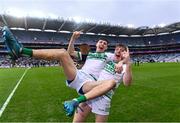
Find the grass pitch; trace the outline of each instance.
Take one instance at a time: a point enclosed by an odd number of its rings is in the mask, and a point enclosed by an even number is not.
[[[146,122],[150,122],[157,121],[155,122],[172,121],[180,121],[180,63],[152,63],[150,64],[143,64],[138,67],[133,66],[133,83],[131,87],[124,87],[122,84],[116,91],[112,101],[112,106],[110,111],[109,122]],[[71,122],[72,118],[67,117],[64,112],[62,106],[62,102],[73,98],[77,96],[76,91],[66,87],[65,82],[65,78],[62,69],[58,67],[48,67],[42,68],[31,68],[27,73],[23,79],[20,84],[6,108],[1,117],[0,122],[63,122]],[[21,77],[25,70],[25,68],[13,68],[9,69],[0,69],[0,108],[2,106],[13,89]],[[92,122],[94,121],[94,116],[95,115],[91,114],[87,121]]]

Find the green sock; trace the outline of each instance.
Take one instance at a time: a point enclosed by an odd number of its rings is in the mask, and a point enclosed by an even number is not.
[[[22,50],[22,54],[25,55],[32,57],[33,53],[32,49],[24,48]]]
[[[79,103],[84,102],[87,100],[85,96],[83,95],[82,95],[77,98],[76,99]]]

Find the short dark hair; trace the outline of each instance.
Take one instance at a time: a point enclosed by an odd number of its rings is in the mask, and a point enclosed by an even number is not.
[[[98,41],[101,40],[108,42],[106,43],[109,44],[109,40],[103,37],[101,37],[98,39]]]
[[[119,44],[121,43],[115,45],[117,46],[114,47],[120,47],[124,48],[125,51],[127,51],[127,46],[123,44]]]

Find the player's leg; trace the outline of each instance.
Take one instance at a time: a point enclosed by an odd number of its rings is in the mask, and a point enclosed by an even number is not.
[[[109,91],[114,88],[116,84],[115,80],[99,80],[101,81],[91,82],[87,82],[83,85],[82,89],[85,94],[80,96],[77,98],[73,99],[74,103],[75,102],[81,103],[84,102],[88,100],[90,100],[103,95],[107,93]],[[72,101],[65,101],[65,103],[69,103]]]
[[[108,118],[108,115],[100,115],[96,114],[95,117],[95,119],[96,117],[95,122],[99,123],[97,122],[107,122]]]
[[[67,80],[74,80],[75,76],[76,76],[76,72],[77,70],[72,59],[68,53],[65,49],[43,49],[41,50],[33,50],[33,55],[32,55],[33,57],[47,60],[58,60],[63,68],[65,74],[67,78]]]
[[[91,109],[88,104],[84,103],[82,103],[78,106],[84,111],[79,110],[76,112],[75,112],[73,120],[73,122],[85,122],[85,121],[87,117],[91,111]]]
[[[110,109],[111,105],[111,99],[109,99],[109,98],[105,96],[101,96],[101,97],[96,98],[90,101],[91,102],[91,106],[92,110],[91,109],[92,113],[96,114],[95,115],[95,121],[98,122],[106,122],[108,119]]]
[[[79,104],[88,100],[90,100],[103,95],[115,87],[116,84],[114,80],[100,80],[102,81],[92,82],[86,82],[83,86],[82,88],[84,92],[86,92],[85,94],[78,97],[74,99],[69,101],[65,101],[63,105],[67,115],[69,116],[73,116],[72,115],[75,111],[78,106],[78,104]]]
[[[115,80],[99,80],[101,81],[91,82],[86,82],[83,86],[83,92],[85,93],[84,95],[86,98],[86,100],[90,100],[103,95],[115,87],[116,84]]]
[[[57,60],[62,63],[61,64],[64,69],[65,74],[68,80],[71,81],[75,78],[76,74],[76,68],[73,61],[69,55],[66,50],[62,49],[52,49],[38,50],[34,50],[26,48],[24,48],[22,44],[18,42],[18,41],[15,37],[11,32],[8,27],[4,27],[2,31],[3,31],[3,39],[7,47],[8,51],[12,58],[13,59],[15,60],[23,55],[29,56],[32,57],[39,58],[47,60]]]

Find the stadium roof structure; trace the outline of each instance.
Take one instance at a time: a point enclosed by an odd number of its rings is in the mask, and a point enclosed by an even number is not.
[[[117,25],[113,25],[106,23],[101,24],[101,23],[82,22],[78,23],[73,20],[68,19],[66,20],[62,18],[55,19],[47,18],[43,18],[27,17],[29,16],[23,17],[16,17],[9,15],[1,14],[0,19],[0,27],[2,27],[5,25],[11,28],[26,30],[34,30],[45,31],[64,32],[83,31],[83,33],[92,34],[102,35],[117,36],[143,36],[149,36],[165,34],[169,34],[173,33],[180,32],[180,22],[175,23],[167,25],[163,27],[159,27],[159,26],[151,28],[152,27],[144,26],[136,28],[131,28],[123,26]]]

